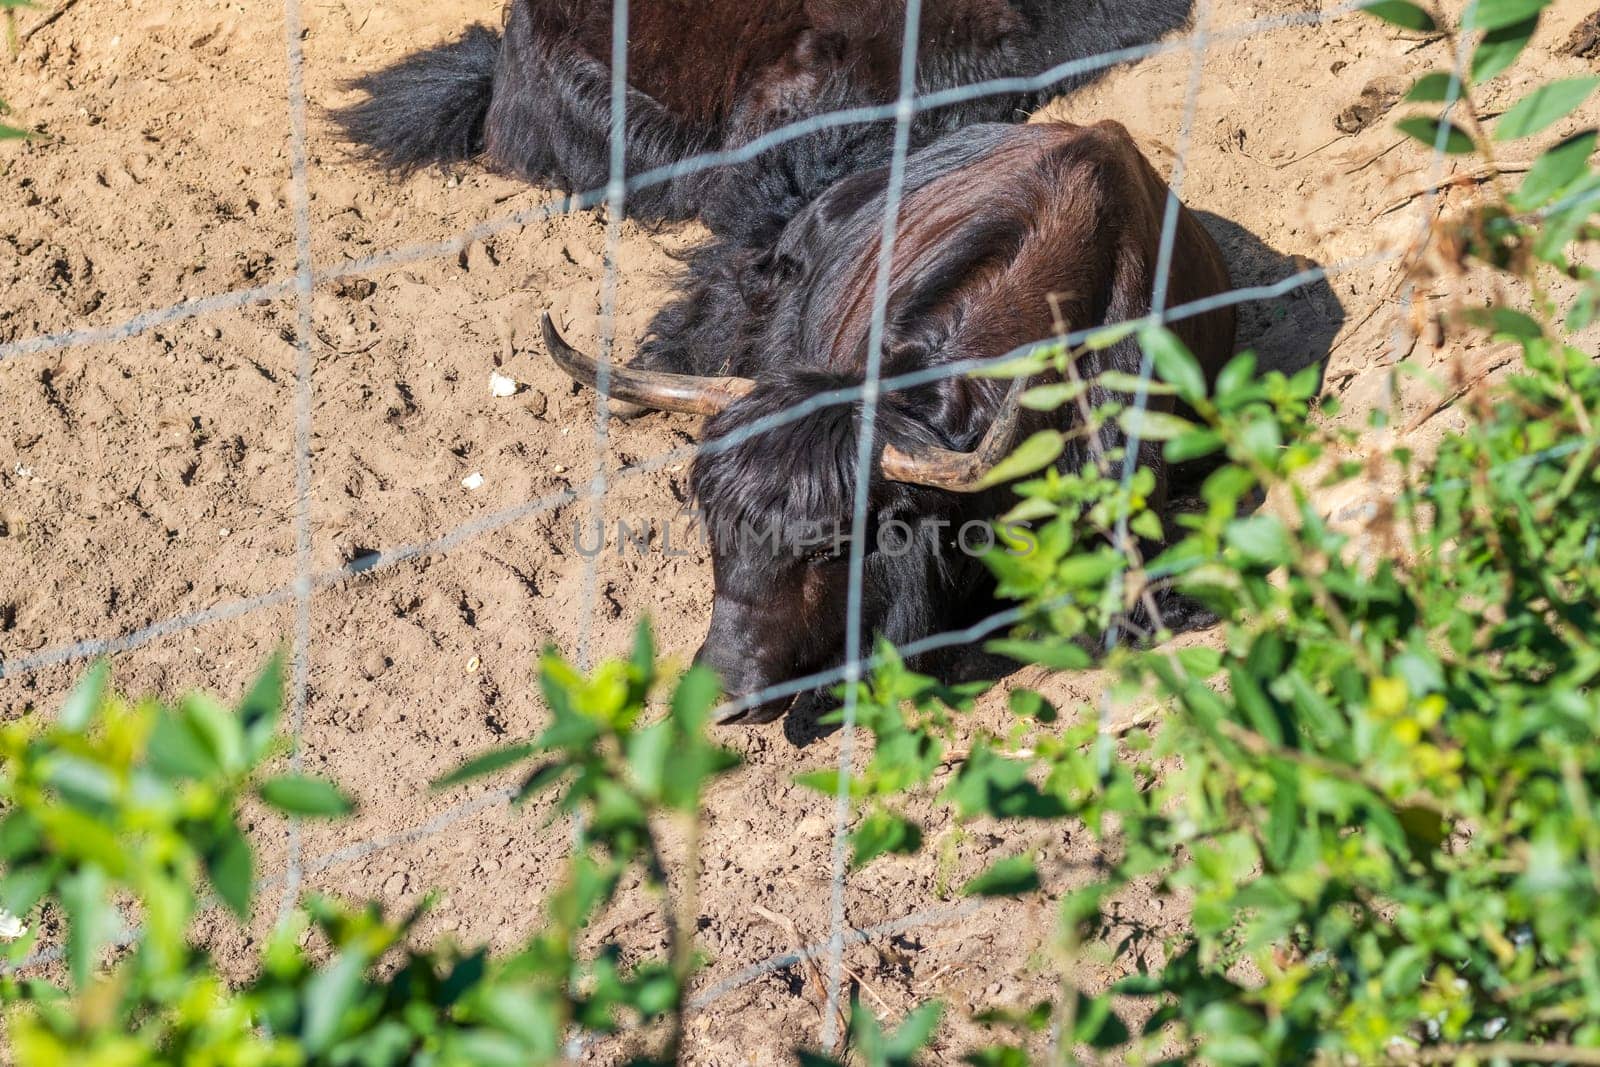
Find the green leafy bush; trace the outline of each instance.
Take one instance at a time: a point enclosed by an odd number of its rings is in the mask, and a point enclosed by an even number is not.
[[[1152,593],[1169,586],[1204,602],[1224,623],[1222,648],[1119,648],[1105,659],[1124,694],[1154,694],[1160,727],[1117,736],[1091,707],[1064,728],[1039,693],[1013,692],[1014,729],[982,736],[943,795],[960,817],[1080,818],[1114,857],[1106,876],[1063,900],[1060,944],[1076,946],[1108,933],[1107,900],[1134,883],[1173,898],[1190,916],[1159,967],[1087,996],[998,1020],[1070,1033],[1076,1046],[1147,1058],[1179,1051],[1211,1063],[1600,1062],[1600,624],[1600,365],[1564,337],[1592,321],[1600,283],[1574,250],[1594,236],[1600,179],[1587,165],[1598,135],[1587,129],[1547,149],[1515,190],[1493,183],[1490,197],[1427,234],[1412,269],[1499,270],[1523,285],[1527,303],[1464,310],[1449,328],[1521,348],[1522,368],[1499,388],[1462,385],[1470,423],[1425,458],[1402,446],[1383,453],[1315,417],[1316,373],[1257,376],[1250,355],[1238,356],[1209,395],[1189,354],[1160,326],[1141,327],[1141,341],[1163,380],[1197,416],[1140,423],[1173,460],[1221,458],[1171,547],[1151,561],[1115,541],[1120,519],[1145,538],[1161,533],[1142,474],[1124,494],[1113,461],[1068,475],[1036,462],[1010,520],[1035,522],[1040,551],[992,560],[1003,589],[1032,608],[1026,628],[994,649],[1028,661],[1065,666],[1139,606],[1159,617]],[[878,753],[853,791],[868,810],[855,833],[897,821],[893,842],[916,842],[921,829],[894,813],[893,798],[924,765],[886,754],[938,748],[951,732],[938,718],[906,735],[905,699],[925,685],[884,652],[885,671],[862,691],[862,722],[875,732]],[[1492,143],[1540,132],[1582,102],[1598,82],[1586,78],[1544,85],[1507,110],[1489,136],[1464,84],[1439,71],[1418,79],[1412,101],[1458,101],[1460,122],[1425,114],[1399,123],[1422,142],[1492,158]],[[1473,72],[1483,78],[1507,68],[1532,32],[1539,5],[1478,2]],[[1322,492],[1360,480],[1369,484],[1361,523],[1329,522],[1317,505]],[[1075,350],[1042,355],[1064,381],[1034,392],[1040,407],[1079,401]],[[1398,0],[1371,10],[1409,28],[1438,29],[1445,21]],[[1028,889],[1028,857],[1015,857],[979,880]],[[1022,1046],[995,1046],[972,1063],[1027,1063]],[[1139,1028],[1116,1021],[1115,1005],[1149,999]],[[1124,404],[1085,413],[1090,421],[1138,418]],[[1580,283],[1564,307],[1550,293],[1556,275]]]
[[[16,916],[64,918],[67,971],[63,984],[9,972],[0,981],[6,1028],[17,1063],[68,1065],[172,1063],[522,1065],[557,1061],[572,1033],[606,1034],[630,1025],[681,1020],[686,979],[695,962],[687,925],[675,924],[670,959],[625,964],[614,944],[585,959],[575,946],[588,920],[614,897],[624,874],[634,867],[667,899],[656,825],[665,816],[694,821],[704,783],[733,764],[732,757],[706,742],[702,726],[717,694],[714,679],[692,671],[672,689],[669,714],[650,725],[641,720],[647,694],[659,683],[646,628],[633,657],[583,678],[553,653],[543,661],[542,681],[554,718],[538,742],[486,756],[450,778],[457,781],[536,753],[542,761],[523,783],[521,797],[560,787],[559,811],[584,813],[585,835],[523,949],[492,961],[485,951],[413,945],[412,928],[427,905],[391,923],[374,903],[355,907],[317,896],[275,929],[242,984],[226,984],[206,947],[189,941],[190,926],[208,893],[243,918],[255,901],[253,851],[238,826],[238,805],[249,794],[289,815],[333,818],[351,805],[327,782],[292,774],[257,779],[257,767],[276,752],[282,674],[275,662],[233,710],[198,695],[172,707],[107,695],[104,665],[91,672],[51,723],[26,719],[0,727],[0,905]],[[34,947],[32,934],[7,946],[13,967]],[[675,1061],[679,1030],[669,1025],[660,1060]]]
[[[985,731],[968,714],[985,686],[950,686],[911,671],[886,644],[857,695],[873,754],[851,779],[853,864],[921,850],[925,833],[902,798],[929,790],[940,766],[957,765],[940,798],[960,820],[1080,821],[1106,852],[1096,881],[1065,896],[1047,954],[1063,972],[1057,999],[985,1011],[997,1042],[966,1057],[980,1067],[1026,1065],[1052,1031],[1056,1057],[1193,1058],[1214,1064],[1600,1062],[1600,437],[1600,366],[1569,339],[1595,319],[1600,277],[1577,250],[1595,239],[1600,177],[1588,165],[1600,133],[1585,129],[1544,150],[1514,189],[1497,175],[1475,206],[1430,229],[1409,260],[1410,271],[1496,271],[1526,299],[1457,313],[1449,328],[1520,348],[1522,367],[1495,389],[1458,380],[1470,420],[1428,455],[1368,445],[1320,417],[1315,373],[1259,375],[1249,354],[1236,358],[1211,391],[1176,338],[1156,323],[1119,327],[1087,342],[1090,349],[1137,331],[1160,380],[1194,417],[1151,416],[1122,401],[1087,411],[1075,351],[1059,346],[1034,358],[1061,379],[1027,394],[1029,407],[1077,406],[1086,426],[1117,419],[1179,460],[1211,460],[1199,507],[1168,528],[1150,506],[1148,473],[1122,480],[1114,453],[1075,473],[1054,470],[1060,436],[1036,436],[1007,463],[1038,550],[991,559],[1002,590],[1025,605],[1025,623],[992,650],[1061,671],[1100,662],[1118,678],[1112,696],[1153,701],[1152,728],[1113,729],[1104,706],[1066,713],[1037,691],[1013,690],[1010,723]],[[233,710],[196,696],[174,707],[107,696],[103,668],[91,673],[54,720],[0,726],[0,907],[33,926],[64,924],[60,981],[10,972],[0,980],[6,1030],[17,1062],[48,1064],[526,1064],[556,1061],[573,1035],[631,1032],[641,1062],[677,1062],[694,952],[696,826],[704,787],[735,761],[704,738],[716,684],[697,670],[674,681],[663,712],[648,703],[665,685],[644,627],[631,657],[583,675],[552,652],[540,664],[550,724],[538,738],[483,754],[437,784],[519,770],[518,801],[554,792],[553,814],[582,818],[570,860],[527,944],[508,957],[414,942],[415,913],[390,923],[376,908],[314,898],[272,934],[244,981],[229,985],[189,927],[208,897],[246,917],[259,885],[236,810],[247,796],[297,817],[338,817],[349,805],[329,783],[257,772],[276,752],[280,675],[273,665]],[[1433,70],[1414,84],[1400,129],[1448,152],[1477,152],[1548,129],[1595,89],[1591,78],[1543,85],[1490,122],[1474,109],[1472,87],[1513,65],[1539,21],[1539,0],[1477,0],[1459,27],[1404,0],[1382,0],[1371,13],[1413,30],[1473,35],[1467,78]],[[1073,955],[1110,931],[1109,902],[1132,887],[1169,897],[1189,921],[1155,965],[1104,989],[1074,987]],[[580,935],[632,871],[658,896],[670,931],[667,958],[626,961],[616,945],[580,952]],[[853,1005],[850,1056],[875,1067],[912,1063],[940,1026],[942,1006],[928,1003],[891,1026]],[[1203,603],[1221,619],[1220,648],[1103,639],[1159,630],[1167,587]],[[1004,857],[959,890],[975,897],[1034,893],[1042,882],[1034,854]],[[659,842],[665,821],[681,822],[692,857],[670,885]],[[1324,492],[1366,485],[1361,519],[1324,518]],[[831,797],[839,784],[831,770],[800,779]],[[6,949],[13,964],[35,947],[31,935]],[[1143,560],[1135,538],[1171,546]]]

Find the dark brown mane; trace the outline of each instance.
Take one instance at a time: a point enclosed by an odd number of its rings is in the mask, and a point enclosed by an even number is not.
[[[768,256],[729,255],[697,262],[695,277],[707,280],[663,314],[637,365],[665,372],[736,375],[748,387],[704,425],[708,447],[696,461],[690,479],[714,548],[717,597],[702,658],[720,670],[732,693],[740,696],[828,664],[839,652],[844,600],[838,561],[805,552],[804,538],[820,527],[863,538],[896,521],[920,524],[915,550],[905,556],[868,551],[862,598],[863,625],[899,643],[965,624],[974,605],[991,611],[992,578],[977,560],[953,552],[946,531],[985,525],[1015,500],[1009,488],[943,478],[924,457],[974,455],[997,424],[1023,434],[1082,425],[1077,406],[1016,413],[1005,382],[953,373],[883,392],[873,412],[865,529],[853,526],[866,418],[862,402],[818,404],[816,400],[863,382],[886,195],[886,173],[881,169],[841,181],[793,220]],[[1151,306],[1169,190],[1121,125],[979,126],[936,143],[908,160],[885,319],[882,376],[889,378],[999,357],[1055,333],[1057,309],[1072,331],[1144,316]],[[1172,253],[1170,303],[1219,294],[1231,284],[1219,249],[1191,213],[1180,208]],[[1057,466],[1070,473],[1102,455],[1150,469],[1155,478],[1147,499],[1159,513],[1168,483],[1160,443],[1146,440],[1132,458],[1118,419],[1101,422],[1096,443],[1069,436]],[[1144,359],[1136,336],[1128,336],[1079,358],[1091,410],[1130,402],[1101,372],[1137,375]],[[1205,374],[1213,377],[1233,353],[1234,312],[1221,309],[1176,324]],[[782,535],[779,553],[739,538],[743,525]],[[1146,400],[1152,410],[1172,411],[1173,396],[1156,392]]]

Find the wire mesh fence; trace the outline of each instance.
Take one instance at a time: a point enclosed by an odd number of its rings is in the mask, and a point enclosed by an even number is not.
[[[897,97],[891,104],[830,112],[785,125],[733,149],[700,153],[669,165],[627,174],[625,154],[628,2],[614,0],[607,185],[468,227],[452,238],[321,265],[313,262],[302,23],[299,0],[284,0],[295,261],[293,277],[150,309],[119,324],[70,330],[0,344],[0,360],[15,360],[62,349],[118,342],[178,321],[214,315],[264,300],[294,301],[294,581],[257,596],[222,603],[123,633],[91,636],[24,655],[0,657],[0,680],[100,656],[119,654],[167,637],[293,603],[294,609],[290,732],[294,767],[304,759],[314,597],[347,591],[353,582],[417,558],[444,555],[475,539],[568,506],[587,505],[595,514],[617,483],[739,444],[827,406],[861,403],[863,429],[857,455],[853,526],[862,528],[878,400],[884,393],[966,374],[993,361],[962,361],[882,379],[880,357],[912,118],[922,111],[983,96],[1041,89],[1073,77],[1173,51],[1192,53],[1149,313],[1127,324],[1171,323],[1218,309],[1274,299],[1317,282],[1395,262],[1403,250],[1383,247],[1330,266],[1309,267],[1271,284],[1236,288],[1216,296],[1168,307],[1168,291],[1179,206],[1208,51],[1218,42],[1339,19],[1367,6],[1361,2],[1216,26],[1209,0],[1198,0],[1189,32],[1168,39],[1073,60],[1030,77],[1000,79],[918,94],[915,78],[920,1],[908,0]],[[392,547],[319,573],[314,566],[311,498],[315,344],[311,297],[319,284],[458,254],[473,242],[543,219],[604,205],[608,210],[602,272],[598,393],[593,428],[594,468],[584,487],[565,489],[463,522],[428,540]],[[860,385],[825,392],[704,445],[672,449],[611,472],[607,385],[616,343],[619,231],[627,194],[694,173],[750,160],[783,143],[827,128],[891,119],[896,126],[872,301],[867,370]],[[691,1005],[701,1011],[744,984],[805,959],[826,960],[827,996],[821,1043],[834,1047],[846,946],[926,925],[955,921],[991,905],[970,903],[932,909],[860,929],[851,926],[845,905],[846,852],[857,682],[878,660],[864,650],[862,611],[864,541],[854,538],[850,550],[846,648],[843,664],[740,698],[745,707],[846,682],[834,817],[828,936],[756,962],[697,992]],[[305,877],[354,863],[382,850],[431,838],[513,796],[508,788],[463,799],[425,821],[315,856],[304,857],[297,823],[290,821],[284,872],[260,883],[281,888],[280,913],[295,907]],[[1022,611],[1011,608],[965,628],[923,638],[898,649],[905,656],[971,643],[1021,620]],[[598,583],[598,554],[585,561],[578,658],[587,667]],[[1107,323],[1021,346],[999,359],[1024,358],[1039,345],[1080,344]],[[1154,370],[1148,357],[1141,364],[1135,407],[1143,408]],[[1443,168],[1444,125],[1433,153],[1434,186]],[[1447,108],[1460,92],[1463,53],[1457,55]],[[23,966],[55,961],[59,950],[47,948]],[[1552,448],[1550,455],[1574,451],[1583,441]],[[1139,444],[1135,428],[1127,452],[1136,456]]]

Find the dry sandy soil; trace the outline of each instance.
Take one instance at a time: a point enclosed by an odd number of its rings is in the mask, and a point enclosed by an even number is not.
[[[547,363],[534,324],[550,308],[575,344],[597,344],[605,220],[595,212],[507,221],[464,246],[451,241],[470,226],[540,209],[550,194],[472,169],[393,182],[348,157],[319,113],[348,99],[341,80],[499,13],[484,0],[362,4],[305,2],[311,244],[316,265],[311,514],[317,572],[421,543],[425,550],[319,588],[314,595],[303,749],[307,769],[336,778],[362,805],[352,822],[305,829],[310,888],[407,905],[432,888],[447,894],[424,930],[508,950],[530,929],[569,838],[538,810],[510,812],[490,788],[437,796],[426,783],[488,745],[536,732],[544,714],[530,677],[541,646],[619,653],[639,613],[654,619],[663,648],[687,658],[701,638],[711,595],[706,558],[603,554],[591,607],[572,533],[588,506],[538,503],[587,480],[595,462],[592,402]],[[296,267],[283,13],[278,1],[86,0],[31,38],[0,78],[0,96],[49,139],[0,149],[0,347],[70,330],[115,329],[147,309],[248,289],[216,310],[45,350],[2,350],[0,392],[0,708],[9,716],[52,707],[83,665],[36,660],[73,640],[127,635],[166,618],[224,607],[225,617],[146,641],[115,658],[118,683],[130,691],[235,693],[293,628]],[[1436,368],[1461,352],[1409,336],[1396,266],[1364,259],[1413,235],[1430,160],[1382,118],[1364,126],[1349,109],[1450,61],[1447,47],[1355,15],[1243,37],[1250,19],[1319,11],[1317,0],[1215,0],[1183,194],[1224,243],[1238,285],[1271,283],[1309,263],[1347,266],[1326,283],[1244,308],[1242,340],[1281,366],[1328,358],[1327,382],[1354,421],[1388,400],[1395,361]],[[964,1007],[1025,1001],[1048,990],[1040,942],[1051,923],[1051,899],[1078,878],[1094,851],[1077,829],[957,828],[939,805],[921,806],[931,847],[920,858],[878,861],[847,883],[848,924],[861,930],[948,903],[952,886],[1023,844],[1043,845],[1052,865],[1040,900],[961,910],[851,948],[848,964],[892,1015],[931,995]],[[747,762],[709,797],[700,927],[704,990],[791,945],[791,934],[758,916],[755,905],[789,917],[808,940],[827,936],[832,801],[791,784],[793,774],[837,760],[839,735],[779,724],[724,733]],[[707,1064],[782,1062],[818,1032],[817,990],[796,967],[737,985],[691,1021],[691,1060]],[[1071,119],[1119,118],[1170,174],[1193,53],[1181,48],[1110,73],[1049,109]],[[668,520],[683,502],[685,455],[644,473],[627,469],[693,443],[695,419],[659,415],[612,427],[606,514]],[[655,231],[622,226],[616,324],[624,356],[669,291],[678,254],[701,236],[692,224]],[[1575,0],[1559,0],[1520,68],[1485,91],[1491,113],[1516,100],[1530,72],[1578,74],[1588,62],[1552,54],[1587,11]],[[646,952],[665,941],[659,917],[631,897],[598,932]],[[1425,440],[1453,418],[1424,387],[1402,394],[1395,423]],[[1018,675],[1070,706],[1097,695],[1102,680]],[[254,825],[269,875],[283,871],[285,826],[265,814]],[[948,1062],[982,1035],[956,1022],[941,1030],[935,1058]],[[1128,928],[1171,926],[1158,899],[1127,900]],[[239,953],[262,931],[217,923],[211,935]],[[513,398],[489,395],[495,369],[526,384]],[[976,721],[1002,722],[1004,700],[987,699]],[[1130,967],[1127,958],[1085,974],[1103,981]],[[600,1044],[585,1056],[608,1063],[620,1046]]]

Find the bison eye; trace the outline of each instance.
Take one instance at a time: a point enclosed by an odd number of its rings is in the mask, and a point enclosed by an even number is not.
[[[841,559],[847,557],[850,549],[851,538],[841,538],[836,541],[830,541],[815,547],[805,553],[802,558],[806,562],[812,564],[819,564]]]

